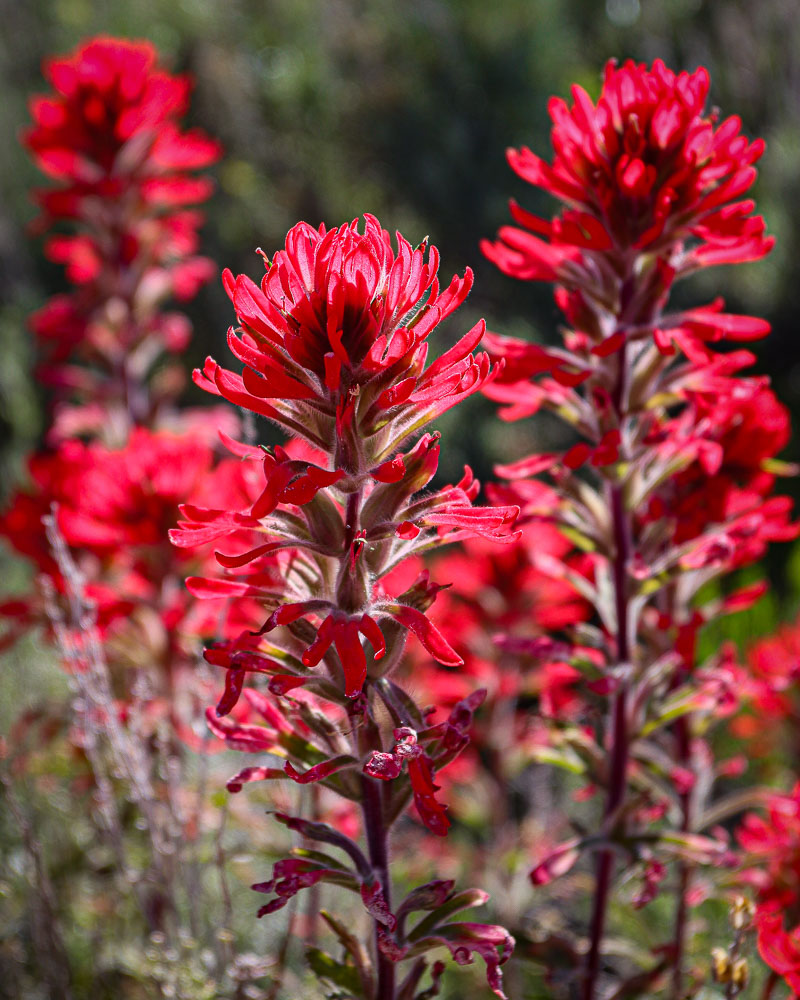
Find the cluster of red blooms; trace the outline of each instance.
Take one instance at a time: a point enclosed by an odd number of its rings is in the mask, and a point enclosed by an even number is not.
[[[720,122],[705,110],[709,81],[705,70],[675,75],[658,60],[651,66],[609,63],[596,105],[580,87],[573,88],[573,103],[551,100],[553,159],[549,164],[527,149],[508,152],[516,174],[558,198],[566,207],[549,222],[512,203],[513,220],[484,251],[505,273],[521,279],[552,281],[566,324],[563,346],[549,347],[487,335],[489,354],[505,358],[506,366],[485,392],[503,404],[500,417],[514,421],[548,408],[568,424],[578,440],[564,453],[534,454],[498,471],[511,480],[508,497],[518,497],[523,533],[540,522],[559,526],[584,561],[582,574],[561,555],[537,563],[590,601],[594,616],[565,637],[576,644],[571,663],[587,676],[571,749],[584,760],[586,781],[605,790],[606,803],[601,835],[574,839],[535,867],[534,883],[564,872],[578,860],[581,846],[597,851],[597,880],[589,950],[582,976],[582,996],[591,1000],[596,994],[614,865],[611,843],[645,862],[644,881],[654,860],[661,866],[680,843],[679,880],[681,888],[671,949],[675,995],[683,988],[689,869],[685,862],[729,864],[733,858],[724,841],[698,824],[714,782],[713,757],[704,737],[710,712],[733,711],[742,674],[725,651],[702,664],[697,662],[697,633],[710,617],[746,607],[764,591],[760,584],[708,600],[708,582],[759,559],[770,541],[795,538],[788,498],[771,496],[780,450],[788,440],[788,415],[762,378],[740,374],[755,358],[744,349],[716,353],[713,342],[753,340],[769,332],[765,321],[723,312],[723,302],[671,312],[667,304],[673,283],[703,267],[760,259],[772,247],[747,193],[764,143],[745,140],[736,117]],[[577,633],[600,657],[588,662],[577,644]],[[555,488],[544,493],[534,476],[549,474]],[[663,817],[660,836],[653,838],[655,817]],[[664,970],[654,961],[652,982]]]
[[[239,420],[222,410],[171,413],[167,405],[180,387],[178,368],[151,373],[162,352],[183,351],[192,330],[185,315],[162,308],[169,297],[188,301],[213,272],[212,262],[196,255],[201,213],[184,207],[208,198],[212,181],[190,173],[217,160],[221,147],[201,132],[181,130],[180,119],[187,109],[190,81],[159,69],[152,44],[100,37],[81,46],[72,56],[49,61],[45,70],[55,92],[32,100],[33,126],[23,135],[26,147],[55,184],[37,193],[47,256],[64,265],[74,291],[55,297],[31,319],[47,358],[42,374],[59,400],[45,451],[30,457],[29,486],[16,492],[0,522],[0,533],[49,583],[50,597],[40,591],[0,605],[4,645],[32,626],[48,624],[48,600],[54,597],[66,610],[77,581],[65,578],[45,538],[41,518],[55,510],[56,525],[84,581],[77,582],[95,609],[98,633],[123,707],[138,669],[151,679],[149,713],[170,720],[187,741],[203,742],[188,722],[201,714],[201,686],[181,684],[197,655],[197,635],[216,636],[226,617],[221,601],[211,614],[184,592],[183,576],[204,569],[208,553],[177,553],[166,536],[187,496],[199,504],[223,491],[231,504],[247,503],[253,488],[238,460],[217,458],[217,425],[236,434]],[[243,604],[230,613],[235,631],[254,621]]]
[[[371,949],[328,913],[344,957],[323,956],[321,978],[370,1000],[417,1000],[438,995],[443,966],[426,955],[444,946],[458,965],[482,957],[493,993],[503,998],[502,968],[515,943],[504,927],[452,920],[488,897],[445,880],[428,881],[394,902],[388,842],[410,803],[427,830],[444,837],[451,823],[438,775],[467,748],[476,710],[489,701],[472,753],[448,773],[469,779],[483,766],[503,788],[508,760],[547,759],[583,776],[583,798],[605,794],[604,817],[536,862],[530,879],[537,888],[570,870],[588,850],[596,853],[596,885],[586,961],[574,973],[584,1000],[595,1000],[602,977],[616,974],[619,995],[659,989],[669,973],[676,998],[687,988],[687,916],[698,869],[737,863],[720,822],[731,816],[715,797],[715,781],[736,772],[734,762],[714,762],[707,734],[714,719],[733,713],[746,693],[759,711],[791,717],[796,638],[792,632],[756,649],[748,674],[725,648],[700,662],[698,635],[710,618],[749,606],[764,590],[756,583],[733,591],[716,581],[760,559],[769,542],[797,537],[787,498],[772,495],[790,420],[763,377],[744,374],[755,358],[745,349],[715,350],[716,341],[747,342],[769,333],[762,320],[724,312],[723,302],[669,311],[672,285],[703,267],[758,260],[773,244],[747,194],[764,144],[743,138],[739,120],[706,113],[707,72],[674,74],[662,64],[608,66],[597,104],[576,86],[572,104],[552,99],[552,163],[525,149],[508,153],[515,173],[564,203],[550,222],[512,203],[514,222],[483,250],[508,276],[553,282],[565,323],[562,346],[543,346],[485,333],[483,321],[428,364],[430,334],[465,301],[473,282],[470,270],[441,289],[437,248],[390,236],[373,216],[331,229],[299,223],[266,266],[262,281],[222,274],[239,323],[227,335],[238,372],[209,359],[194,381],[218,398],[278,424],[289,440],[271,449],[240,441],[240,422],[226,409],[174,414],[179,368],[154,364],[188,343],[189,321],[163,304],[192,298],[214,269],[198,252],[199,203],[211,192],[209,179],[192,174],[219,158],[217,142],[182,127],[190,83],[158,68],[152,45],[99,37],[46,67],[54,93],[35,100],[25,144],[55,185],[37,195],[48,258],[64,265],[72,289],[32,317],[57,405],[48,450],[30,459],[30,486],[14,495],[0,531],[47,582],[46,591],[0,605],[6,643],[69,602],[75,583],[44,539],[41,521],[50,511],[96,613],[96,631],[124,704],[130,666],[157,680],[152,714],[190,745],[204,743],[193,722],[208,689],[190,678],[197,640],[209,641],[204,659],[224,671],[224,691],[205,719],[219,746],[277,759],[245,766],[227,782],[233,794],[250,782],[290,779],[361,811],[365,850],[342,826],[279,813],[276,819],[321,849],[297,848],[253,888],[269,897],[258,916],[279,910],[302,889],[326,883],[355,894],[373,924]],[[489,488],[490,506],[475,506],[480,486],[467,467],[460,482],[431,490],[441,443],[430,422],[479,390],[502,404],[501,418],[515,421],[549,408],[575,435],[567,451],[538,453],[498,469],[507,484]],[[800,791],[772,797],[767,817],[747,815],[738,842],[757,866],[744,874],[755,891],[759,953],[792,990],[800,993],[800,930],[792,915],[800,898]],[[640,882],[633,905],[646,906],[671,879],[677,887],[674,935],[643,970],[601,954],[619,852]],[[399,680],[408,638],[414,698]],[[458,540],[463,550],[422,563],[423,555]]]
[[[213,262],[196,254],[202,214],[189,206],[205,201],[213,190],[211,180],[191,173],[216,161],[222,152],[218,143],[199,131],[183,131],[179,121],[188,108],[190,79],[171,75],[158,67],[152,44],[100,37],[81,46],[72,56],[48,61],[44,72],[54,91],[31,101],[32,125],[23,138],[37,165],[55,182],[35,195],[42,212],[36,227],[48,233],[44,253],[64,267],[74,292],[57,296],[32,317],[32,328],[48,355],[40,376],[63,398],[84,404],[76,410],[62,406],[51,433],[57,438],[86,432],[108,434],[110,424],[122,441],[130,416],[136,423],[152,422],[156,410],[174,395],[181,370],[175,366],[148,389],[145,378],[155,359],[163,352],[178,353],[185,349],[192,330],[184,314],[161,308],[167,298],[189,301],[214,274]],[[50,232],[54,224],[66,223],[67,232]]]
[[[794,995],[800,994],[800,921],[797,910],[800,893],[800,783],[788,794],[771,794],[766,815],[747,814],[738,830],[738,840],[753,867],[746,870],[745,877],[756,891],[755,922],[759,952],[766,963],[785,980]]]
[[[435,661],[455,668],[464,662],[426,614],[441,588],[424,572],[402,586],[403,564],[430,548],[475,535],[499,543],[513,541],[517,506],[474,507],[479,485],[468,468],[459,483],[422,494],[437,471],[439,433],[427,433],[409,443],[429,422],[494,379],[501,367],[472,352],[485,333],[482,321],[426,368],[429,333],[464,301],[473,281],[470,271],[441,291],[435,247],[413,247],[398,233],[395,244],[373,216],[366,216],[362,232],[357,221],[331,230],[298,224],[267,266],[260,287],[245,276],[223,275],[240,327],[229,331],[228,345],[244,366],[241,376],[209,359],[195,378],[207,390],[276,422],[294,438],[286,448],[260,449],[230,442],[231,448],[262,475],[257,498],[243,507],[183,505],[184,519],[172,534],[176,546],[216,539],[221,573],[213,578],[189,578],[188,587],[196,596],[254,597],[266,605],[262,627],[208,648],[206,659],[226,669],[226,689],[209,723],[232,747],[286,756],[285,768],[248,767],[228,783],[236,791],[247,781],[288,777],[299,783],[316,782],[361,805],[369,855],[333,827],[286,817],[291,829],[342,849],[352,863],[301,856],[277,862],[272,880],[256,888],[276,895],[260,912],[277,910],[300,889],[326,880],[359,893],[376,926],[376,947],[371,970],[353,953],[364,996],[394,997],[395,964],[444,943],[462,965],[476,952],[486,960],[489,985],[502,997],[500,966],[509,955],[513,940],[501,927],[449,922],[449,915],[466,905],[447,882],[416,888],[393,912],[387,852],[388,831],[411,798],[424,825],[441,836],[450,826],[445,805],[437,798],[436,773],[462,751],[481,692],[472,691],[437,725],[392,678],[410,632]],[[268,676],[268,695],[243,686],[248,673]],[[417,961],[401,991],[411,997],[426,966]],[[246,547],[236,540],[244,527],[260,534],[261,544]],[[429,912],[412,930],[405,927],[405,915],[420,908]],[[249,711],[226,721],[244,691]]]

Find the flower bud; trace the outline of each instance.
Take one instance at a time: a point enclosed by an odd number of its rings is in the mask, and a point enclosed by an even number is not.
[[[722,948],[718,947],[713,949],[711,954],[712,962],[712,976],[715,982],[722,983],[730,983],[732,976],[732,964],[727,951]]]

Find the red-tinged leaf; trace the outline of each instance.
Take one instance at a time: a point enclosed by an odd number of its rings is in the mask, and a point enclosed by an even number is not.
[[[207,724],[212,733],[232,749],[247,752],[263,752],[272,750],[276,745],[277,734],[274,730],[263,726],[239,723],[224,717],[218,718],[214,709],[208,707],[205,713]]]
[[[530,872],[530,879],[534,886],[544,885],[565,874],[573,868],[580,856],[580,841],[577,837],[562,844],[553,851]]]
[[[375,661],[379,660],[385,655],[386,649],[385,639],[381,629],[372,617],[368,614],[364,614],[359,621],[359,629],[365,636],[373,647]]]
[[[303,773],[298,772],[289,760],[284,767],[285,774],[295,782],[301,784],[313,783],[322,780],[332,774],[346,768],[352,767],[358,763],[356,758],[350,755],[341,755],[313,766]]]
[[[221,277],[224,288],[232,302],[233,300],[235,285],[235,278],[232,272],[229,268],[225,268],[222,273]]]
[[[403,455],[397,455],[396,457],[383,463],[370,471],[371,477],[379,482],[388,484],[400,481],[404,476],[406,472]]]
[[[346,474],[344,469],[326,470],[314,465],[309,465],[307,471],[307,476],[317,488],[325,488],[333,485],[343,478]]]
[[[361,896],[365,907],[374,920],[386,927],[393,932],[396,927],[396,919],[389,908],[379,882],[377,880],[369,883],[363,883],[361,887]]]
[[[555,453],[544,453],[539,455],[533,455],[510,464],[495,466],[495,473],[499,476],[513,480],[529,478],[552,468],[558,459]]]
[[[226,370],[215,364],[212,377],[217,393],[230,402],[245,409],[281,422],[281,417],[278,411],[264,399],[255,396],[245,390],[242,378]],[[207,387],[201,383],[202,388]]]
[[[290,624],[309,613],[329,606],[328,602],[320,600],[310,600],[302,602],[290,603],[279,606],[269,617],[263,628],[263,632],[268,632],[279,626]]]
[[[302,661],[304,665],[312,667],[317,665],[330,647],[334,640],[335,628],[335,621],[333,615],[330,615],[323,620],[317,630],[317,636],[311,645],[306,649],[302,655]]]
[[[269,365],[265,364],[263,378],[251,369],[247,367],[243,369],[242,378],[243,385],[246,391],[257,398],[274,399],[312,399],[315,394],[313,389]]]
[[[569,469],[574,470],[578,468],[586,462],[592,454],[592,450],[588,444],[584,442],[579,442],[567,451],[563,457],[563,464]]]
[[[332,351],[324,355],[325,375],[325,383],[328,389],[332,392],[336,391],[340,388],[342,362]]]
[[[450,646],[442,634],[424,614],[415,608],[404,605],[390,605],[387,610],[391,616],[403,626],[413,631],[424,647],[438,662],[448,666],[463,666],[463,660]]]
[[[216,707],[216,714],[219,718],[229,713],[237,703],[240,697],[245,677],[245,671],[242,669],[230,668],[227,672],[225,682],[225,690]]]
[[[262,545],[237,555],[218,552],[214,553],[217,562],[224,567],[229,568],[235,568],[240,567],[265,555],[278,550],[286,546],[286,542],[280,541],[278,542],[273,542]]]
[[[411,540],[415,538],[420,534],[421,528],[416,525],[412,522],[407,520],[400,523],[395,530],[395,534],[399,537],[407,540]]]
[[[256,781],[285,779],[286,776],[281,769],[262,766],[251,766],[243,769],[226,782],[226,787],[229,792],[234,793],[240,792],[244,784]]]
[[[727,596],[723,602],[723,606],[726,613],[731,613],[747,609],[757,602],[768,590],[770,585],[765,581],[758,581],[756,583],[743,587]]]
[[[293,729],[292,725],[284,716],[279,708],[262,692],[253,688],[245,688],[243,693],[246,701],[264,718],[266,722],[278,731],[284,733],[291,733]]]
[[[273,343],[279,342],[276,332],[268,318],[274,310],[260,287],[255,284],[247,275],[239,275],[236,279],[232,298],[237,314],[244,323]]]
[[[378,397],[377,404],[380,409],[387,409],[405,402],[410,397],[416,386],[418,380],[414,377],[410,377],[400,382],[385,391]]]
[[[365,764],[363,769],[366,774],[374,778],[386,781],[395,779],[402,773],[402,762],[396,759],[393,754],[377,751],[373,751]]]
[[[337,622],[334,631],[334,640],[344,673],[345,687],[345,695],[350,698],[354,698],[360,694],[366,677],[366,658],[359,636],[359,625],[354,619],[343,622]]]
[[[554,366],[551,373],[554,380],[560,385],[569,388],[577,387],[587,380],[592,375],[591,370],[585,370],[571,371],[565,368],[558,366]]]
[[[196,525],[189,522],[179,522],[177,528],[169,530],[168,535],[171,544],[178,548],[192,548],[210,543],[230,533],[230,528],[224,525]]]
[[[302,677],[290,674],[276,674],[270,680],[268,686],[269,691],[273,694],[280,697],[295,689],[304,685],[308,682],[309,678]]]
[[[485,321],[481,320],[452,347],[431,364],[424,374],[424,380],[427,385],[441,374],[470,354],[480,342],[485,333]]]
[[[187,589],[196,597],[202,599],[216,599],[228,597],[255,596],[269,596],[269,592],[261,588],[252,586],[243,581],[224,579],[215,579],[196,577],[187,577],[186,582]]]

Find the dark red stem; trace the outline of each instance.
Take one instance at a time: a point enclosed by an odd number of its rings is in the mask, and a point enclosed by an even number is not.
[[[376,780],[365,776],[362,779],[362,807],[369,860],[380,882],[387,908],[391,909],[391,884],[389,876],[388,848],[389,832],[385,819],[383,806],[382,789]],[[377,989],[374,1000],[395,1000],[395,963],[385,956],[380,949],[378,935],[380,924],[375,920],[375,945],[377,965]]]
[[[672,978],[672,991],[674,1000],[681,1000],[684,994],[683,984],[686,936],[689,909],[687,898],[691,881],[691,871],[687,862],[682,862],[679,867],[677,908],[676,912],[674,938],[674,952]],[[691,762],[691,737],[688,718],[682,716],[676,723],[677,754],[679,762],[685,767]],[[682,829],[687,832],[691,831],[692,822],[691,807],[691,791],[681,793]]]
[[[607,826],[624,801],[627,787],[627,772],[629,756],[628,711],[628,683],[627,668],[630,663],[628,569],[631,553],[631,523],[625,508],[624,492],[621,483],[610,483],[608,490],[612,518],[614,542],[613,574],[615,594],[617,661],[623,669],[619,687],[613,699],[608,792],[605,815]],[[604,933],[614,871],[614,852],[609,849],[601,852],[597,859],[595,896],[589,934],[590,940],[583,984],[583,1000],[594,1000],[600,966],[602,940]],[[625,345],[618,353],[618,371],[613,401],[619,426],[624,434],[627,351]]]
[[[770,1000],[774,989],[780,979],[780,977],[777,972],[772,971],[765,983],[762,995],[761,1000]]]

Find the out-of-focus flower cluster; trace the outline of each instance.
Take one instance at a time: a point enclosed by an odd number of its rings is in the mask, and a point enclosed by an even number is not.
[[[53,180],[52,186],[35,193],[42,212],[34,227],[47,235],[44,252],[55,262],[63,265],[74,292],[57,296],[31,318],[32,328],[48,356],[39,373],[60,399],[79,406],[61,405],[50,435],[55,438],[88,432],[124,437],[124,417],[115,411],[126,408],[136,422],[150,421],[155,410],[169,401],[180,386],[181,371],[176,365],[160,373],[157,381],[147,386],[147,376],[158,355],[184,351],[192,330],[184,313],[162,309],[167,298],[188,302],[214,273],[213,262],[197,254],[202,213],[187,207],[207,200],[213,188],[210,179],[192,173],[215,162],[222,152],[218,143],[198,130],[183,130],[180,120],[188,109],[190,79],[171,75],[158,66],[156,51],[150,43],[98,37],[79,47],[74,54],[47,62],[44,73],[54,90],[31,101],[32,126],[23,137],[37,165]]]
[[[196,502],[227,489],[234,504],[248,501],[247,471],[234,459],[219,461],[217,426],[236,434],[239,420],[221,410],[176,413],[167,408],[180,384],[166,368],[151,377],[162,352],[184,350],[192,328],[184,314],[163,310],[168,297],[189,300],[212,274],[212,263],[196,254],[201,213],[183,207],[206,199],[212,191],[210,179],[192,174],[220,157],[220,145],[200,132],[183,130],[179,121],[187,109],[191,81],[160,69],[152,44],[98,37],[45,67],[53,92],[30,103],[34,123],[23,139],[38,165],[54,182],[36,195],[42,211],[35,228],[47,234],[44,248],[51,259],[64,264],[74,292],[56,297],[33,317],[32,327],[48,355],[45,374],[58,402],[46,450],[31,457],[28,470],[30,485],[17,491],[0,521],[0,532],[48,583],[46,589],[0,606],[7,643],[34,625],[47,625],[47,601],[68,605],[72,583],[58,566],[42,527],[42,517],[55,510],[55,523],[84,579],[83,594],[92,602],[100,637],[124,704],[132,681],[131,666],[145,671],[159,697],[173,693],[176,680],[198,654],[196,635],[215,635],[226,626],[224,609],[202,618],[181,585],[187,566],[200,570],[208,553],[176,553],[166,537],[188,492]]]

